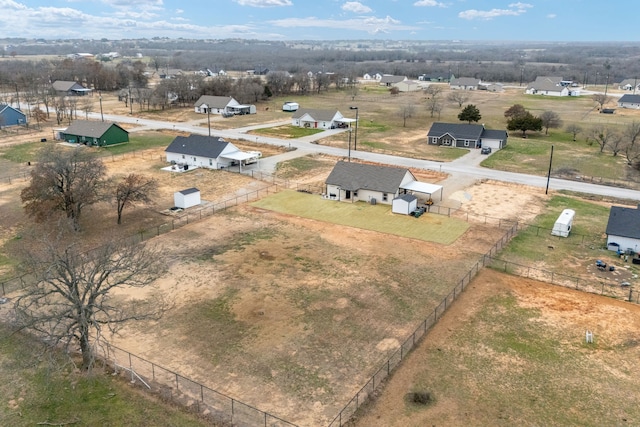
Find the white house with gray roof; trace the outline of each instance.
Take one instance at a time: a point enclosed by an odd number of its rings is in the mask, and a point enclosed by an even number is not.
[[[379,203],[391,205],[392,201],[402,194],[411,194],[418,193],[426,195],[425,199],[440,191],[440,198],[442,198],[442,186],[417,181],[415,177],[408,169],[386,166],[361,163],[338,161],[326,180],[326,198],[333,200],[352,202],[363,201],[374,204]]]
[[[343,120],[344,116],[337,110],[325,110],[317,109],[299,108],[292,116],[292,125],[297,127],[325,129],[332,129],[340,126],[344,123],[350,122],[350,119]]]
[[[461,77],[459,78],[455,78],[450,81],[450,89],[456,90],[477,90],[481,83],[481,79],[466,77]]]
[[[622,108],[640,109],[640,95],[624,94],[618,100],[618,106]]]
[[[218,137],[212,137],[200,135],[177,136],[165,150],[166,158],[167,162],[171,163],[177,166],[190,168],[193,167],[215,169],[223,169],[235,165],[242,165],[242,162],[255,156],[255,154],[247,153],[240,150],[233,144]]]
[[[538,76],[535,81],[528,85],[525,91],[525,94],[555,96],[560,96],[579,95],[578,91],[571,92],[568,87],[564,83],[563,77],[551,76]]]
[[[195,112],[202,114],[234,115],[243,114],[256,114],[256,109],[255,105],[247,105],[241,104],[231,96],[219,96],[203,95],[195,102]]]
[[[607,245],[608,249],[617,251],[618,250],[625,251],[629,249],[637,253],[640,251],[640,208],[631,208],[616,206],[611,206],[610,213],[606,229],[607,239]]]
[[[427,137],[429,145],[434,145],[464,148],[481,148],[488,147],[494,150],[502,149],[507,144],[508,134],[505,130],[496,130],[486,129],[483,125],[477,124],[456,123],[434,122],[431,127],[428,133]]]

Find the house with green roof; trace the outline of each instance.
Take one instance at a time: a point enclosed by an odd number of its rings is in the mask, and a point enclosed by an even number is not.
[[[60,132],[60,138],[68,142],[76,143],[94,146],[106,146],[125,143],[129,142],[129,135],[128,131],[124,129],[117,124],[112,122],[93,121],[83,120],[77,120],[64,130]]]

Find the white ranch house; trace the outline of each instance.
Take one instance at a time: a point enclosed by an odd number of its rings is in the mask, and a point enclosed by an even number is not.
[[[442,199],[442,186],[417,181],[414,175],[407,169],[378,165],[339,161],[325,181],[326,189],[325,198],[332,200],[350,202],[364,201],[373,204],[378,203],[392,205],[393,200],[404,194],[421,194],[425,200],[430,198],[439,191]]]
[[[331,129],[343,126],[354,120],[345,118],[338,110],[325,110],[315,109],[299,108],[292,116],[292,126],[319,129]]]
[[[256,109],[255,105],[247,105],[241,104],[232,97],[203,95],[195,102],[195,112],[201,114],[235,115],[240,114],[256,114]]]
[[[191,135],[187,137],[183,136],[177,136],[165,150],[166,158],[167,161],[178,168],[186,169],[195,168],[222,169],[237,165],[240,167],[248,161],[256,157],[255,153],[249,153],[241,151],[233,144],[218,137],[212,137],[200,135]]]

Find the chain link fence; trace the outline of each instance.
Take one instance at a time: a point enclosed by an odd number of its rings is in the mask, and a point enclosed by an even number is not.
[[[197,382],[115,346],[102,342],[97,347],[97,355],[116,372],[126,377],[133,383],[137,384],[165,400],[180,404],[203,417],[213,422],[231,426],[244,427],[297,427],[296,425],[274,415],[261,410],[227,395],[207,387]]]

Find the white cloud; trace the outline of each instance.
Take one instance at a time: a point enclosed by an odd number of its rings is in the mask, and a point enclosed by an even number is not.
[[[487,11],[483,11],[472,9],[461,12],[458,15],[459,18],[470,20],[479,19],[486,20],[490,20],[497,17],[506,16],[518,16],[522,14],[526,13],[525,6],[529,6],[521,3],[516,3],[517,8],[511,9],[492,9]]]
[[[355,13],[359,14],[363,14],[372,12],[372,9],[365,5],[359,2],[355,1],[349,1],[344,4],[343,4],[341,8],[346,11]]]
[[[547,18],[552,19],[556,18],[557,16],[558,15],[551,13],[553,14],[549,14],[548,13]]]
[[[435,0],[421,0],[417,1],[413,4],[414,6],[423,7],[445,7],[447,6],[443,3],[438,2]]]
[[[360,17],[346,20],[324,19],[319,19],[315,17],[299,18],[291,18],[269,21],[269,24],[279,27],[292,28],[296,27],[305,28],[309,28],[313,27],[320,28],[325,28],[333,30],[350,30],[366,32],[371,34],[386,33],[392,31],[406,31],[419,30],[419,27],[404,25],[400,21],[388,16],[383,18],[371,17]]]
[[[517,3],[512,3],[507,7],[511,8],[522,9],[533,8],[533,5],[527,3],[523,3],[519,2]]]
[[[292,6],[293,4],[291,0],[233,0],[237,3],[242,6],[247,6],[263,8],[268,7],[288,6]]]

